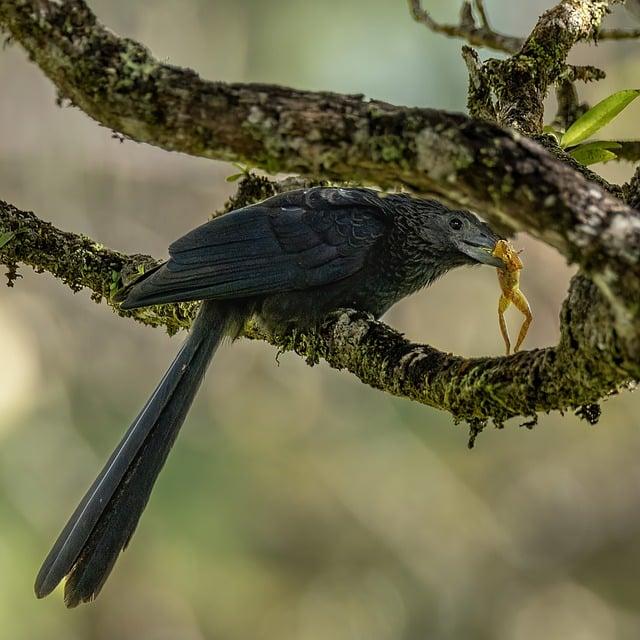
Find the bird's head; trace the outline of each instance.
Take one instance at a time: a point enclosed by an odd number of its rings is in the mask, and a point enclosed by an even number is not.
[[[418,223],[415,229],[421,240],[429,245],[429,252],[449,261],[452,266],[480,263],[499,268],[504,267],[503,261],[491,254],[500,238],[485,222],[467,210],[452,210],[435,201],[423,201],[422,205],[425,209],[414,218]]]

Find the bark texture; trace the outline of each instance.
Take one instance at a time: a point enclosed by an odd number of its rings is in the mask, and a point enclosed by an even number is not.
[[[564,0],[544,14],[524,42],[506,40],[514,56],[482,63],[471,49],[464,50],[471,81],[470,110],[476,120],[461,114],[396,106],[355,95],[302,91],[272,85],[228,84],[203,80],[194,71],[161,63],[141,44],[118,36],[101,25],[83,0],[0,0],[0,26],[19,42],[65,98],[99,122],[132,139],[204,157],[244,162],[271,172],[290,172],[312,180],[355,181],[437,195],[452,204],[473,208],[503,229],[528,231],[580,266],[562,310],[561,340],[557,346],[501,358],[466,359],[409,342],[385,325],[348,309],[329,318],[314,333],[266,337],[257,326],[246,326],[246,336],[265,339],[283,349],[293,349],[313,364],[320,356],[335,368],[347,369],[371,386],[449,411],[454,417],[481,426],[489,417],[499,423],[515,415],[532,416],[537,412],[588,406],[640,377],[640,219],[637,175],[624,189],[610,184],[567,157],[550,138],[541,135],[543,97],[557,83],[568,96],[567,83],[594,75],[566,65],[566,57],[576,41],[598,37],[601,20],[611,2]],[[32,215],[0,201],[0,260],[9,265],[10,283],[19,262],[53,273],[75,290],[87,286],[96,300],[107,299],[137,270],[155,262],[150,256],[128,256],[106,249],[87,238],[60,231]],[[119,313],[173,332],[190,324],[194,305],[172,305]],[[248,175],[229,207],[241,206],[289,186]],[[481,29],[490,29],[482,2],[475,2]],[[471,26],[463,12],[461,25]],[[629,144],[629,157],[638,152]]]
[[[540,411],[575,409],[595,402],[629,383],[630,374],[621,363],[614,334],[601,331],[612,322],[609,307],[594,283],[580,274],[574,278],[562,311],[562,337],[557,347],[522,352],[508,357],[478,358],[468,359],[445,353],[426,345],[408,342],[400,333],[362,313],[346,310],[329,316],[316,331],[283,335],[268,335],[256,324],[247,324],[244,334],[248,338],[265,340],[284,351],[293,350],[313,365],[321,358],[334,368],[347,370],[372,387],[448,411],[457,420],[466,420],[481,427],[490,417],[498,424],[513,416],[533,416]],[[129,277],[158,262],[147,255],[127,255],[107,249],[85,237],[62,231],[26,212],[0,201],[0,228],[6,241],[0,249],[0,259],[8,264],[24,263],[53,274],[75,291],[88,287],[97,303],[103,299],[120,315],[154,326],[165,326],[171,334],[190,325],[198,305],[190,304],[163,305],[123,312],[110,297]],[[246,205],[282,190],[302,186],[299,182],[273,183],[263,178],[249,176],[243,180],[237,195],[229,201],[225,210]]]

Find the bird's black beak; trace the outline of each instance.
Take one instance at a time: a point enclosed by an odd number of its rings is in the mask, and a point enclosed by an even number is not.
[[[498,268],[504,268],[504,262],[499,258],[492,255],[494,249],[498,238],[488,238],[477,242],[473,242],[466,240],[461,240],[458,246],[462,252],[477,262]]]

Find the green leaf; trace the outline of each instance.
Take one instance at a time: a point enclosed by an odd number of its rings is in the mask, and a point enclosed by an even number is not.
[[[609,150],[622,148],[622,144],[620,142],[611,140],[599,140],[598,141],[588,142],[571,150],[574,151],[578,148],[582,149],[591,148],[599,148]]]
[[[10,231],[0,234],[0,248],[2,248],[3,247],[15,237],[15,233]]]
[[[225,178],[226,182],[234,182],[245,175],[244,171],[239,173],[233,174]]]
[[[571,156],[583,165],[589,165],[601,162],[617,159],[617,155],[610,150],[622,147],[619,143],[612,141],[597,141],[579,146],[573,149],[570,153]]]
[[[640,90],[622,90],[604,99],[593,107],[572,124],[562,137],[560,144],[562,148],[566,148],[578,144],[590,136],[611,121],[626,107],[636,98],[640,95]]]

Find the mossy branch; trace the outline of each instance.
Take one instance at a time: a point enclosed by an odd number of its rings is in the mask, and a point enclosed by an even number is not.
[[[550,87],[560,80],[569,78],[587,81],[597,79],[602,72],[592,67],[575,68],[567,64],[567,58],[574,45],[579,41],[597,38],[602,19],[609,12],[609,5],[617,3],[621,0],[602,1],[584,0],[563,0],[539,17],[535,26],[520,48],[511,56],[503,60],[493,59],[487,60],[482,66],[495,99],[496,121],[530,136],[539,134],[543,129],[544,99]]]
[[[424,9],[422,0],[409,0],[409,8],[412,16],[416,22],[422,24],[435,33],[449,37],[459,38],[476,47],[486,48],[509,54],[515,54],[520,50],[525,42],[525,38],[500,33],[491,27],[484,4],[484,0],[462,0],[459,23],[453,24],[444,23],[436,21],[430,13]],[[640,39],[640,29],[599,29],[592,34],[593,41],[618,40]]]
[[[0,24],[23,46],[64,97],[101,123],[135,140],[204,157],[243,162],[266,169],[316,178],[405,187],[475,209],[508,230],[527,230],[581,266],[562,311],[562,336],[558,346],[502,358],[465,359],[409,342],[387,326],[355,312],[341,312],[327,319],[316,332],[292,336],[264,336],[257,327],[247,327],[246,334],[297,352],[313,363],[320,356],[335,368],[346,368],[370,386],[441,408],[478,425],[490,417],[499,423],[508,417],[593,403],[640,374],[640,215],[616,197],[624,193],[573,163],[549,140],[540,138],[547,149],[519,133],[539,134],[542,120],[542,100],[548,88],[567,72],[566,57],[574,42],[594,36],[610,2],[564,0],[543,15],[521,49],[509,59],[482,64],[473,54],[466,57],[491,118],[518,131],[459,115],[430,109],[410,109],[348,95],[300,91],[271,85],[229,84],[205,81],[192,71],[160,63],[143,46],[103,28],[82,0],[0,0]],[[139,266],[155,262],[149,256],[127,256],[103,248],[86,238],[62,232],[2,202],[0,209],[0,255],[13,279],[17,261],[54,274],[74,289],[88,287],[96,299],[107,298]],[[172,332],[190,323],[194,306],[166,306],[126,313],[145,323],[165,326]],[[256,190],[261,198],[270,187],[262,184]],[[634,184],[626,190],[635,207]],[[481,19],[488,25],[481,1]]]
[[[75,292],[85,288],[91,291],[91,298],[98,303],[104,299],[121,316],[130,317],[153,326],[165,326],[171,334],[190,325],[196,305],[169,305],[123,312],[111,300],[112,294],[127,280],[145,268],[158,264],[152,257],[140,254],[128,255],[109,249],[85,236],[63,231],[40,219],[31,212],[21,211],[10,204],[0,200],[0,262],[8,266],[7,278],[9,286],[13,286],[17,273],[16,267],[20,263],[30,266],[38,273],[47,272],[60,279]]]
[[[492,418],[498,425],[514,416],[533,416],[537,411],[565,410],[596,402],[626,383],[630,376],[616,359],[615,336],[611,333],[603,334],[603,328],[610,326],[609,308],[593,284],[580,276],[572,283],[572,293],[563,309],[562,338],[558,347],[519,353],[509,357],[467,359],[439,351],[427,345],[411,343],[395,330],[363,313],[347,310],[332,314],[314,331],[277,336],[267,334],[255,323],[244,328],[246,337],[265,340],[282,350],[293,350],[311,364],[322,358],[333,368],[348,370],[364,383],[387,392],[448,411],[457,420],[466,420],[477,426]],[[73,290],[89,289],[95,302],[105,301],[120,315],[154,326],[164,326],[171,334],[189,326],[195,314],[196,304],[163,305],[123,312],[112,300],[113,292],[141,268],[158,263],[152,257],[140,254],[128,255],[109,249],[86,237],[60,230],[29,212],[24,212],[0,200],[0,261],[10,265],[13,279],[17,262],[29,265],[38,272],[49,271]],[[247,204],[271,189],[279,189],[263,179],[250,176],[230,207]]]
[[[487,218],[520,230],[527,230],[573,258],[577,253],[569,244],[565,228],[559,229],[556,220],[574,221],[579,228],[583,209],[616,206],[604,190],[586,183],[534,143],[490,123],[473,121],[463,115],[428,109],[410,109],[347,95],[299,91],[271,85],[229,84],[205,81],[192,71],[160,63],[143,46],[103,28],[82,0],[55,2],[51,0],[0,0],[0,22],[25,49],[65,96],[99,122],[135,140],[194,155],[243,162],[263,169],[338,180],[377,184],[383,187],[403,185],[417,192],[437,194],[450,201],[480,210]],[[573,190],[581,192],[576,199]]]

